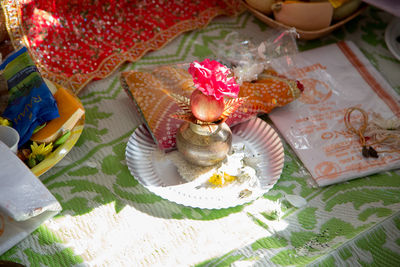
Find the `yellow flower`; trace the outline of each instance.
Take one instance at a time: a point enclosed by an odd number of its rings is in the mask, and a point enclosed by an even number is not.
[[[31,146],[30,145],[32,152],[29,157],[30,158],[34,158],[43,160],[45,156],[52,152],[53,146],[53,144],[51,143],[47,145],[46,145],[43,143],[39,145],[35,142],[33,142]]]
[[[232,176],[224,172],[223,175],[216,173],[211,176],[208,181],[211,184],[217,187],[221,187],[236,180],[237,177],[236,176]]]
[[[7,126],[11,126],[11,124],[9,120],[0,116],[0,125]]]

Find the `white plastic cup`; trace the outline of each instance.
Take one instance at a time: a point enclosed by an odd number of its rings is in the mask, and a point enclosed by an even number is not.
[[[18,149],[18,145],[20,138],[19,134],[18,133],[14,128],[7,126],[0,125],[0,141],[2,142],[9,147],[11,151],[12,151],[16,154]]]

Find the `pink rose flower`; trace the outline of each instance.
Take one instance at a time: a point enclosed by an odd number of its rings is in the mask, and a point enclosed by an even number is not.
[[[195,87],[201,91],[204,95],[212,96],[216,99],[219,100],[225,96],[235,98],[238,96],[239,90],[239,86],[236,82],[234,77],[229,77],[231,74],[230,70],[225,66],[214,60],[205,59],[205,60],[201,62],[195,61],[191,63],[188,72],[192,75]]]

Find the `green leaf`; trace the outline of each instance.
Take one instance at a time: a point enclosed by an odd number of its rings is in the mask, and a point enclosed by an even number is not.
[[[355,243],[358,247],[365,251],[367,251],[372,255],[373,261],[372,263],[359,260],[360,264],[368,266],[400,266],[400,255],[398,251],[394,251],[386,247],[385,248],[386,240],[387,236],[385,231],[381,228],[375,230],[356,240]]]
[[[201,58],[205,58],[213,54],[212,50],[210,50],[207,46],[201,45],[195,45],[193,55],[196,57]]]
[[[351,256],[352,258],[352,254],[351,251],[347,248],[340,248],[338,252],[340,257],[344,260],[346,260],[350,258]]]
[[[286,186],[280,185],[279,183],[275,185],[274,189],[277,190],[281,190],[288,194],[296,194],[292,191],[297,187],[295,186],[297,185],[293,184]]]
[[[225,209],[213,210],[215,209],[209,210],[208,210],[196,208],[185,207],[180,205],[176,205],[181,209],[181,213],[174,213],[172,214],[172,218],[177,219],[183,219],[204,220],[213,220],[225,217],[226,216],[233,213],[239,212],[244,209],[244,205],[240,205],[235,207]]]
[[[134,193],[125,191],[120,188],[116,185],[114,185],[113,188],[116,194],[120,197],[125,199],[136,203],[147,204],[152,204],[158,202],[162,200],[162,198],[154,194],[150,193],[144,193],[146,194],[140,193]]]
[[[309,230],[314,229],[317,222],[315,213],[317,209],[318,208],[312,207],[306,207],[297,214],[299,215],[297,215],[299,223],[301,224],[304,229],[308,229]]]
[[[276,201],[282,198],[283,197],[282,193],[278,193],[273,195],[270,193],[272,190],[270,191],[266,194],[263,197],[272,201]]]
[[[118,174],[117,177],[116,182],[119,186],[128,188],[129,187],[136,187],[134,186],[138,185],[138,181],[132,176],[129,170],[126,166],[123,166],[121,170]]]
[[[92,141],[96,143],[101,143],[102,141],[101,136],[106,134],[108,133],[108,129],[104,129],[106,128],[100,130],[96,128],[89,127],[85,127],[80,137],[75,145],[75,146],[79,147],[83,145],[83,143],[87,142]]]
[[[126,205],[126,203],[125,203],[120,200],[116,200],[114,204],[114,206],[116,213],[119,213]]]
[[[331,219],[326,222],[326,223],[322,225],[321,230],[321,241],[325,240],[324,242],[330,241],[331,240],[338,236],[343,236],[349,239],[352,238],[362,231],[369,227],[372,224],[367,224],[357,227],[355,227],[351,224],[340,219],[336,218],[331,218]]]
[[[95,168],[84,166],[74,171],[68,172],[68,175],[73,176],[86,176],[93,175],[99,172],[97,168]]]
[[[285,238],[281,237],[267,237],[260,239],[253,243],[251,246],[253,250],[263,249],[278,248],[284,247],[288,246],[288,242]]]
[[[292,245],[296,248],[300,248],[305,246],[310,240],[312,240],[316,239],[317,236],[318,238],[318,234],[315,233],[310,231],[303,231],[301,232],[293,232],[292,231],[290,240]],[[309,249],[308,246],[307,249]]]
[[[72,266],[77,265],[83,263],[83,259],[81,257],[74,255],[72,249],[68,248],[63,249],[60,251],[50,254],[44,254],[38,253],[30,248],[26,248],[23,252],[27,257],[29,262],[34,266],[57,266],[62,263],[66,266]]]
[[[287,250],[281,251],[271,258],[271,261],[277,264],[285,266],[292,265],[305,265],[311,262],[319,257],[320,256],[307,257],[309,256],[301,256],[297,255],[295,250],[291,249]]]
[[[256,217],[253,215],[249,213],[247,215],[252,219],[255,224],[261,226],[263,228],[268,230],[269,228],[269,226],[261,220]]]
[[[360,179],[355,179],[349,182],[345,183],[336,184],[329,187],[323,193],[323,202],[335,195],[342,192],[356,188],[362,188],[368,186],[368,188],[375,187],[381,187],[400,188],[400,175],[394,172],[384,173],[374,175]]]
[[[364,221],[366,221],[371,215],[376,214],[377,217],[386,217],[392,214],[392,210],[385,208],[377,208],[371,207],[373,208],[368,208],[366,209],[358,215],[359,220]]]
[[[68,210],[73,211],[75,215],[80,215],[88,213],[93,210],[94,207],[89,207],[87,199],[82,197],[75,197],[71,199],[72,200],[62,202],[60,201],[63,211],[58,215],[55,216],[61,216],[67,212]]]
[[[119,161],[121,161],[119,157],[112,155],[107,155],[103,160],[101,165],[102,169],[102,172],[109,175],[114,175],[121,171],[122,168],[124,168],[124,165]]]
[[[121,160],[124,160],[125,159],[125,155],[126,147],[127,146],[125,142],[118,144],[113,147],[113,151],[117,157]]]
[[[112,113],[100,112],[98,106],[93,106],[95,107],[85,109],[85,124],[92,125],[98,127],[98,123],[100,119],[104,119],[108,118],[114,114]]]
[[[355,209],[359,209],[362,206],[369,203],[381,202],[384,206],[400,202],[400,189],[397,190],[393,189],[384,189],[378,188],[380,189],[361,189],[359,190],[355,189],[343,192],[336,195],[327,201],[326,202],[325,211],[332,211],[334,206],[346,203],[352,203]]]

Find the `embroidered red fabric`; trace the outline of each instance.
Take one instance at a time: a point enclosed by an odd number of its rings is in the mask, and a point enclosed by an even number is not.
[[[162,0],[64,0],[10,0],[3,3],[8,23],[8,27],[14,46],[26,45],[44,76],[67,87],[78,93],[90,80],[104,78],[126,61],[136,61],[148,51],[159,49],[173,38],[185,31],[203,27],[214,17],[223,14],[234,15],[244,9],[238,0],[182,0],[178,1]]]

